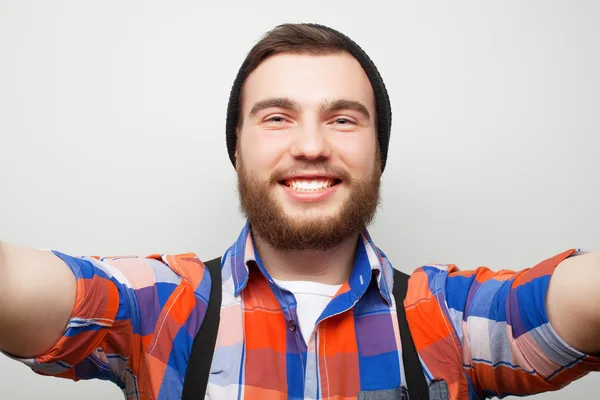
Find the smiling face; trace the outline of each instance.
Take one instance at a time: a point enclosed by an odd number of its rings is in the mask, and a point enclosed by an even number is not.
[[[338,244],[359,231],[372,220],[378,204],[381,169],[376,132],[375,101],[371,85],[359,62],[346,52],[339,52],[327,55],[293,54],[285,53],[272,56],[263,61],[248,77],[243,88],[238,144],[236,153],[239,191],[242,210],[249,219],[253,233],[259,235],[274,247],[283,250],[324,250]]]

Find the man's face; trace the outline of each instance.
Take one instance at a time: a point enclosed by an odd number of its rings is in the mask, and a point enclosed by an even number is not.
[[[244,85],[236,159],[241,207],[249,220],[253,231],[276,248],[283,250],[324,250],[340,243],[363,228],[374,216],[379,198],[380,164],[376,134],[375,103],[372,87],[360,64],[346,52],[328,55],[289,54],[273,55],[261,63],[248,77]]]

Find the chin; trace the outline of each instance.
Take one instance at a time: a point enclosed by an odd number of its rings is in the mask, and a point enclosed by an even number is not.
[[[291,221],[298,223],[306,222],[309,223],[313,223],[321,220],[324,223],[332,218],[337,217],[342,207],[343,202],[328,203],[328,204],[317,203],[283,204],[282,206],[282,210],[285,216]]]
[[[298,223],[304,223],[302,222],[311,223],[318,222],[320,221],[324,223],[328,220],[332,218],[337,216],[336,210],[296,210],[292,210],[284,209],[285,216],[291,221]]]

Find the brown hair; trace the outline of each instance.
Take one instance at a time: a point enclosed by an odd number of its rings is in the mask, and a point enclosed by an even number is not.
[[[278,53],[304,53],[316,55],[323,55],[341,52],[345,51],[349,51],[344,39],[339,33],[311,24],[282,24],[268,32],[262,38],[250,51],[247,58],[248,62],[247,69],[248,74],[258,67],[259,64],[267,58]]]

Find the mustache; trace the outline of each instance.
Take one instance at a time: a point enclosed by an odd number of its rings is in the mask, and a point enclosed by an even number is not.
[[[276,183],[282,180],[285,176],[294,175],[299,175],[308,172],[314,173],[315,172],[322,172],[334,175],[339,179],[346,182],[353,181],[349,173],[341,167],[334,166],[330,164],[321,162],[322,163],[313,163],[297,164],[293,166],[280,168],[276,170],[272,173],[270,178],[272,183]]]

